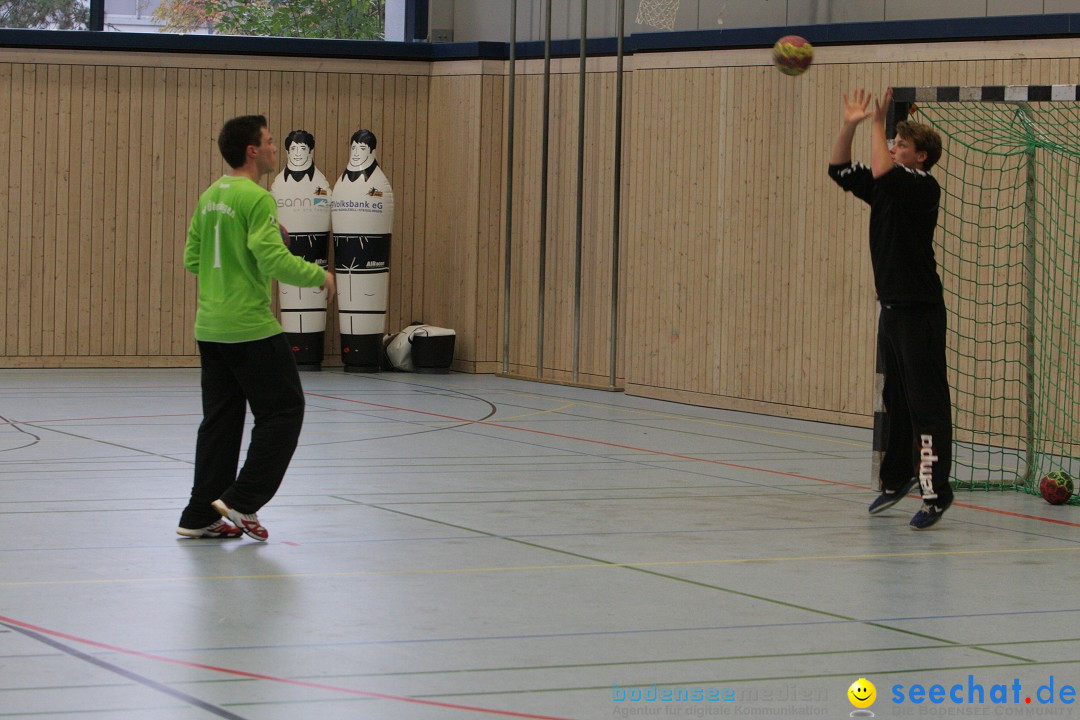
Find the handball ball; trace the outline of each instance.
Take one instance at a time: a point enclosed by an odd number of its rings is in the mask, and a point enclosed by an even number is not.
[[[1067,472],[1060,470],[1055,470],[1046,474],[1039,483],[1039,492],[1049,504],[1058,505],[1066,503],[1074,491],[1074,480]]]
[[[800,75],[808,69],[813,61],[813,47],[806,39],[796,35],[789,35],[781,38],[776,42],[773,48],[773,60],[780,71],[787,75],[794,76]]]

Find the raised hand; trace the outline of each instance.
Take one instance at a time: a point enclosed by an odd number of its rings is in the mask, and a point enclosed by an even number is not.
[[[890,86],[885,92],[880,102],[876,102],[873,114],[875,122],[885,123],[888,109],[892,101],[893,94],[893,90]]]
[[[845,93],[843,97],[844,104],[843,119],[844,124],[853,125],[857,125],[874,114],[868,110],[872,97],[864,88],[856,88],[850,97]]]

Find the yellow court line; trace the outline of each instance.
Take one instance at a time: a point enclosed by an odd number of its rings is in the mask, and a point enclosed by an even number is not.
[[[757,426],[714,420],[707,418],[698,418],[690,416],[674,415],[659,412],[628,408],[616,405],[578,401],[570,404],[597,408],[623,411],[627,413],[662,419],[679,420],[735,429],[747,430],[764,434],[815,440],[844,446],[862,448],[871,447],[872,443],[831,438],[826,436],[762,428]],[[510,394],[547,399],[546,395],[509,390],[493,390],[489,392]]]
[[[865,560],[887,558],[1018,554],[1080,551],[1080,545],[1058,547],[1018,549],[931,551],[885,553],[871,553],[852,555],[781,556],[775,557],[674,561],[653,561],[626,563],[611,563],[599,562],[552,565],[517,566],[470,568],[430,568],[411,570],[383,570],[317,573],[285,573],[246,575],[192,576],[147,578],[0,582],[1,587],[150,583],[159,582],[282,579],[306,578],[381,577],[393,576],[461,574],[621,568],[642,569],[661,567],[693,566],[833,560]]]
[[[536,416],[559,411],[567,409],[579,404],[579,403],[571,401],[560,407],[528,413],[505,417],[494,416],[488,420],[492,422],[504,422],[504,421]]]

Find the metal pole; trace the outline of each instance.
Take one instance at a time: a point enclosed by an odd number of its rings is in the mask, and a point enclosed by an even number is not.
[[[509,372],[510,325],[512,248],[514,151],[515,119],[516,51],[516,29],[518,0],[511,0],[511,24],[508,96],[506,184],[506,214],[504,256],[504,292],[503,327],[502,370],[504,374]]]
[[[540,201],[539,258],[538,319],[537,350],[537,378],[543,378],[544,327],[546,284],[546,258],[548,187],[548,177],[550,93],[551,38],[552,26],[552,0],[547,0],[546,13],[544,68],[543,107],[541,162],[541,194]]]
[[[624,32],[625,22],[625,0],[618,0],[617,65],[616,74],[615,123],[614,134],[613,217],[611,281],[612,297],[609,325],[611,336],[609,351],[609,387],[613,389],[616,384],[616,373],[618,329],[619,270],[620,256],[621,179],[622,171],[621,155],[622,139]]]
[[[582,252],[583,238],[583,208],[586,102],[587,20],[588,0],[581,0],[581,26],[579,46],[579,86],[577,176],[576,232],[575,239],[575,266],[573,344],[573,358],[572,375],[574,383],[579,381],[580,331],[581,317]]]
[[[1024,379],[1026,387],[1026,420],[1027,430],[1026,467],[1021,481],[1025,487],[1031,487],[1035,481],[1039,452],[1035,430],[1036,375],[1035,332],[1036,273],[1035,260],[1037,235],[1036,220],[1036,162],[1035,149],[1029,134],[1029,144],[1026,152],[1025,203],[1025,246],[1024,263],[1027,306],[1025,344],[1027,366]],[[1019,119],[1030,135],[1032,129],[1029,105],[1023,104],[1018,107]]]

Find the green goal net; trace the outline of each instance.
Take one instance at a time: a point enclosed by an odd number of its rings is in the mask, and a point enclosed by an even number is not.
[[[1008,101],[922,100],[916,94],[914,106],[898,103],[897,112],[933,126],[943,135],[944,155],[933,171],[943,190],[936,251],[949,310],[948,359],[954,406],[954,483],[957,488],[1038,492],[1038,481],[1050,470],[1064,470],[1075,478],[1080,476],[1080,241],[1076,215],[1080,200],[1080,102],[1075,102],[1075,86],[1059,86],[1072,90],[1072,103],[1045,97]],[[1069,501],[1080,505],[1080,494]]]

